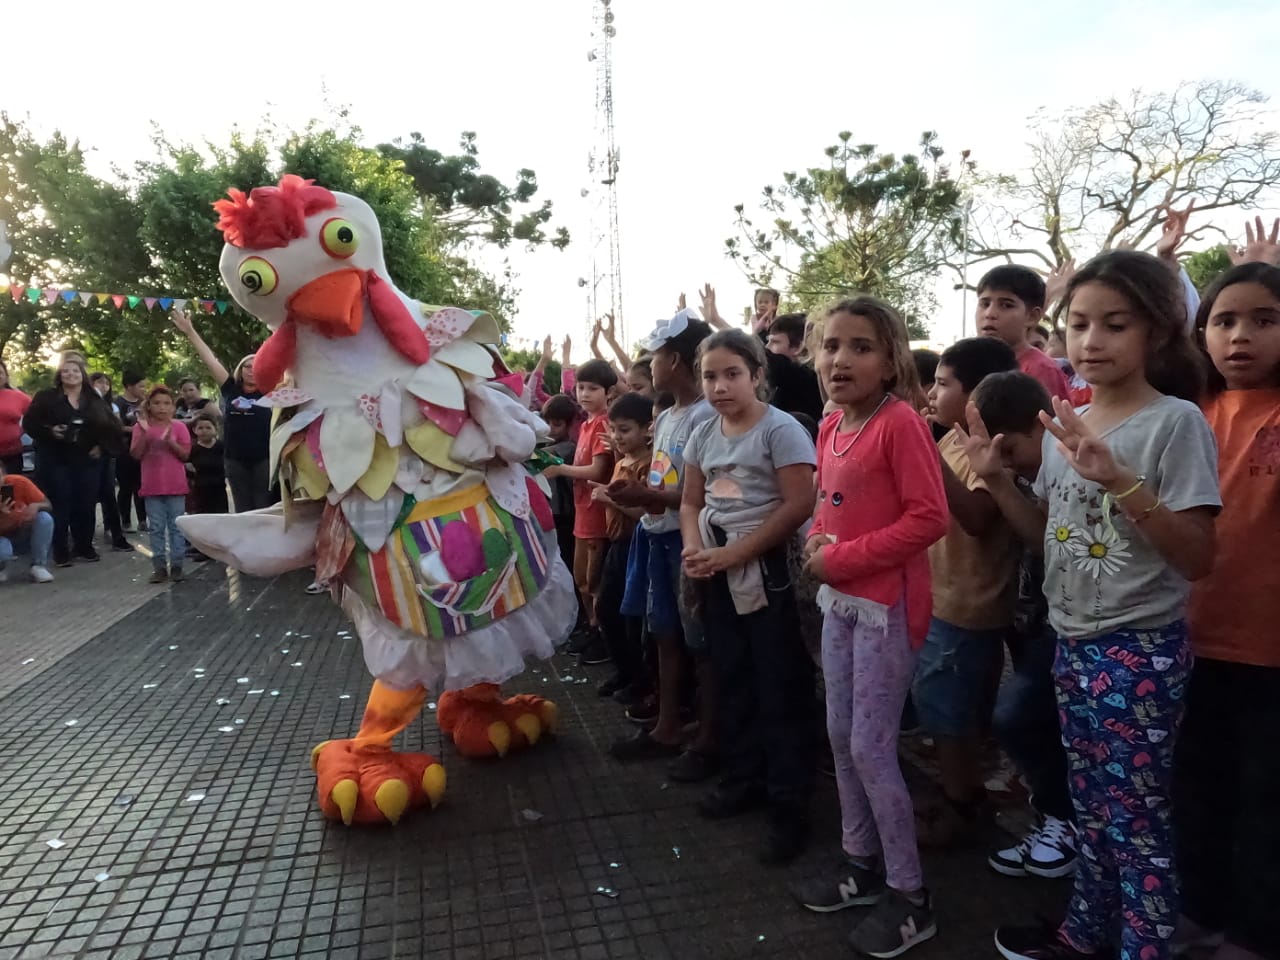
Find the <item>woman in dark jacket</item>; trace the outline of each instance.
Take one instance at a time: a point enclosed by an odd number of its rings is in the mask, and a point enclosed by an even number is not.
[[[117,427],[108,404],[91,388],[83,359],[78,354],[65,354],[62,360],[53,387],[36,393],[22,423],[35,444],[37,483],[50,498],[55,522],[53,552],[57,566],[69,566],[71,554],[94,562],[100,558],[92,545],[102,456],[106,455]]]

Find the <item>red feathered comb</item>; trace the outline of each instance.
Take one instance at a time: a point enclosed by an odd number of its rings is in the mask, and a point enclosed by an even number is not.
[[[326,188],[314,185],[314,181],[291,174],[285,174],[278,185],[253,188],[248,195],[235,187],[228,190],[229,200],[218,200],[212,204],[219,217],[217,226],[224,234],[226,242],[240,248],[263,249],[284,247],[304,234],[305,219],[313,214],[336,207],[338,202],[336,196]]]

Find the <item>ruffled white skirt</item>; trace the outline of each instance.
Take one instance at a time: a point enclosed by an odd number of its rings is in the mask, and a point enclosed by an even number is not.
[[[572,575],[561,559],[554,531],[543,537],[550,565],[548,580],[537,596],[523,607],[474,632],[445,640],[431,640],[403,630],[370,606],[353,590],[343,587],[342,608],[350,616],[361,639],[367,668],[379,681],[398,689],[408,689],[420,685],[435,692],[465,688],[480,683],[501,683],[525,671],[527,658],[548,660],[570,632],[577,618],[578,600]]]

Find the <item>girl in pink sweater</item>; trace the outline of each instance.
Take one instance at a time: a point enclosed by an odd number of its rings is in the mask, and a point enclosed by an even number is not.
[[[183,578],[182,564],[187,542],[177,527],[176,519],[184,513],[188,484],[184,465],[191,451],[191,439],[187,427],[174,419],[175,401],[168,387],[160,385],[152,388],[139,411],[138,421],[132,429],[130,453],[141,465],[141,493],[146,503],[154,572],[149,582],[160,583],[168,579],[179,581]]]
[[[830,875],[794,888],[803,905],[819,913],[875,904],[875,909],[853,932],[854,947],[872,957],[893,957],[936,934],[936,926],[921,871],[911,801],[898,763],[897,742],[901,714],[931,615],[931,583],[927,548],[947,533],[949,517],[937,450],[927,425],[914,408],[917,377],[904,322],[892,308],[867,296],[843,300],[828,310],[822,325],[816,365],[828,397],[838,408],[821,425],[818,441],[817,506],[806,549],[807,569],[822,585],[818,601],[824,612],[822,658],[827,697],[827,717],[842,813],[843,857]]]

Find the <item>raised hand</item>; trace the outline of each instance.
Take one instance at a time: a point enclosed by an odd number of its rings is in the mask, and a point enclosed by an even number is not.
[[[1057,422],[1045,412],[1040,412],[1040,418],[1047,430],[1057,438],[1059,449],[1068,463],[1080,476],[1105,488],[1113,487],[1121,473],[1121,468],[1108,446],[1086,423],[1075,411],[1069,402],[1055,396],[1052,403],[1058,418]]]
[[[716,294],[714,289],[710,283],[705,283],[700,293],[703,319],[709,322],[713,317],[719,317],[716,302]]]
[[[1195,207],[1195,202],[1193,199],[1185,210],[1179,212],[1166,203],[1161,208],[1166,215],[1162,225],[1162,232],[1156,244],[1156,255],[1163,259],[1175,262],[1178,249],[1185,240],[1188,220]]]
[[[553,354],[553,348],[551,335],[547,335],[543,341],[539,364],[544,366],[551,361]]]
[[[1259,215],[1255,220],[1256,227],[1246,222],[1246,245],[1238,248],[1228,247],[1228,253],[1233,265],[1255,262],[1267,263],[1276,266],[1280,265],[1280,218],[1276,219],[1268,236],[1262,219]]]
[[[958,423],[954,425],[971,467],[978,476],[985,479],[1000,475],[1004,471],[1003,456],[1003,433],[991,437],[975,403],[971,401],[966,405],[965,411],[967,426]]]
[[[1046,296],[1045,300],[1046,306],[1051,305],[1061,300],[1076,272],[1074,258],[1069,258],[1056,266],[1046,275]]]
[[[566,335],[566,336],[562,344],[562,349],[561,353],[562,359],[562,366],[568,367],[570,363],[570,354],[572,345],[570,336]]]
[[[176,328],[185,335],[189,335],[193,330],[192,316],[188,308],[184,307],[181,309],[174,307],[170,312],[170,318]]]

